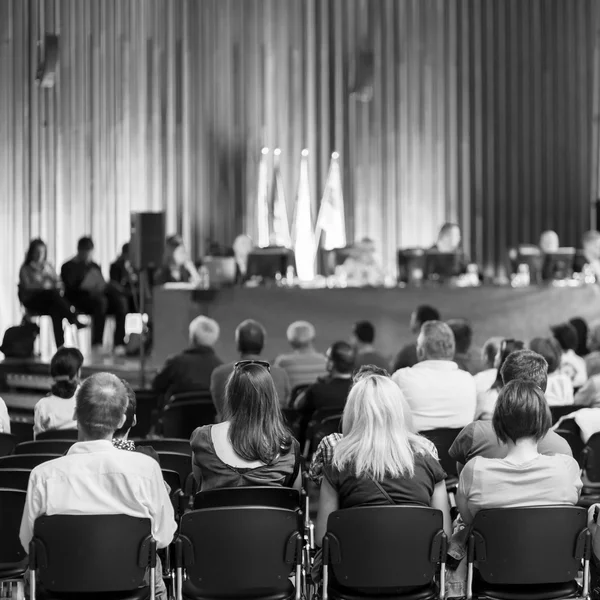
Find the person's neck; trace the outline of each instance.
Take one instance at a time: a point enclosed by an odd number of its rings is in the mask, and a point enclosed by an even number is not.
[[[95,436],[91,436],[84,431],[80,429],[78,431],[78,441],[81,442],[105,441],[111,441],[114,436],[112,433],[106,436],[99,437]]]
[[[362,353],[373,352],[375,347],[371,344],[367,343],[359,343],[356,345],[356,349],[358,353]]]
[[[239,351],[241,361],[242,360],[260,359],[260,353],[254,352],[247,352]]]
[[[351,373],[341,373],[333,369],[330,373],[330,377],[334,379],[349,379],[353,376],[352,375]]]
[[[514,442],[510,439],[507,444],[508,451],[505,459],[518,464],[527,462],[536,458],[539,454],[537,447],[537,441],[532,438],[523,438]]]

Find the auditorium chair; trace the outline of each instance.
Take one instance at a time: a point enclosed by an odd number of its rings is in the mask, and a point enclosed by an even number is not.
[[[357,599],[369,599],[377,597],[412,600],[431,600],[444,597],[445,583],[445,564],[447,549],[447,539],[443,529],[443,513],[435,509],[412,506],[376,506],[334,511],[328,518],[327,532],[323,540],[323,600]],[[439,586],[435,578],[439,564],[440,568]],[[401,588],[413,588],[403,592]]]
[[[12,452],[15,447],[17,443],[17,439],[15,435],[10,433],[0,433],[0,457],[8,455]]]
[[[63,455],[68,452],[68,451],[75,442],[74,440],[34,440],[36,441],[23,442],[17,445],[14,450],[14,453],[18,455],[25,454],[48,454]]]
[[[581,434],[579,428],[571,418],[561,423],[559,428],[555,432],[566,440],[570,447],[574,458],[578,463],[581,468],[583,465],[583,453],[585,445],[581,438]]]
[[[11,430],[11,434],[15,436],[17,440],[17,443],[33,440],[33,420],[25,418],[16,418],[18,419],[11,418],[10,423]]]
[[[562,417],[582,408],[581,406],[573,405],[565,405],[561,406],[551,406],[550,409],[552,417],[552,422],[554,426]]]
[[[292,409],[295,403],[299,396],[309,388],[311,384],[301,384],[294,387],[291,392],[289,405]]]
[[[186,480],[192,472],[192,459],[190,455],[176,452],[167,452],[159,451],[158,453],[161,469],[178,472],[180,479],[180,488],[185,489]]]
[[[189,439],[175,438],[146,439],[136,438],[130,438],[137,445],[151,446],[156,452],[176,452],[176,453],[192,455],[192,451]]]
[[[572,598],[581,595],[584,599],[588,596],[590,576],[591,535],[587,528],[587,510],[581,507],[559,506],[494,509],[482,510],[476,514],[468,544],[468,565],[467,598],[498,600],[516,599],[527,600]],[[582,591],[575,582],[582,559],[584,562]]]
[[[301,518],[296,511],[279,508],[248,506],[236,506],[195,510],[182,515],[180,531],[174,542],[175,549],[176,589],[176,599],[218,598],[222,600],[249,598],[256,600],[299,600],[305,587],[302,566],[302,549]],[[295,589],[289,577],[295,571]]]
[[[70,440],[77,441],[78,437],[78,429],[52,429],[54,430],[49,430],[39,433],[36,437],[36,441],[47,440]]]
[[[13,584],[20,580],[27,567],[27,555],[21,545],[19,537],[20,526],[26,498],[26,492],[13,489],[8,489],[0,487],[0,593],[0,597],[12,597],[6,593],[7,589],[12,589]]]
[[[331,434],[340,432],[342,415],[340,408],[334,409],[322,409],[314,412],[306,428],[303,456],[306,460],[314,452],[323,438]]]
[[[164,480],[169,487],[171,491],[171,495],[181,489],[181,480],[179,472],[169,469],[161,469],[162,474]]]
[[[57,454],[21,454],[19,455],[11,455],[3,457],[0,457],[0,469],[8,468],[11,469],[32,469],[45,462],[61,456]]]
[[[31,469],[13,468],[0,468],[0,488],[10,489],[14,490],[27,491],[28,484],[31,472]]]
[[[131,429],[129,435],[132,438],[144,438],[150,431],[153,423],[153,419],[158,407],[158,398],[154,391],[149,390],[135,389],[136,403],[136,423]]]
[[[29,564],[31,571],[31,600],[36,598],[40,600],[67,597],[80,599],[104,597],[117,598],[121,600],[139,600],[154,599],[156,556],[156,541],[151,537],[151,520],[122,515],[54,515],[38,517],[34,525],[34,536],[30,545]],[[149,569],[149,583],[145,582],[146,569]]]
[[[178,399],[171,402],[164,407],[160,419],[162,423],[162,432],[165,437],[170,438],[185,438],[189,439],[196,428],[204,425],[213,424],[216,419],[216,410],[212,400],[180,400]]]
[[[453,429],[442,428],[438,429],[419,432],[425,437],[433,443],[437,450],[440,463],[447,475],[446,485],[449,490],[455,492],[458,482],[458,475],[456,461],[450,457],[449,452],[450,448],[459,434],[462,430],[461,428]]]
[[[595,433],[589,439],[585,445],[582,452],[582,477],[583,487],[581,491],[581,496],[578,505],[588,507],[593,504],[600,503],[600,433]]]
[[[299,491],[292,488],[269,486],[247,486],[249,487],[226,488],[215,489],[198,492],[194,499],[194,510],[212,508],[240,506],[258,506],[278,508],[297,511],[301,509],[301,495]]]

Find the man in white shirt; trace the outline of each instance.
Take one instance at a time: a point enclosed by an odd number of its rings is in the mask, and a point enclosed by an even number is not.
[[[28,553],[35,521],[40,515],[119,514],[150,519],[152,534],[160,549],[169,545],[176,530],[173,508],[164,484],[160,467],[156,461],[144,454],[124,451],[113,446],[112,441],[115,432],[122,427],[126,419],[125,410],[128,402],[125,388],[119,378],[109,373],[98,373],[85,380],[77,392],[75,415],[79,432],[79,441],[73,445],[66,455],[39,465],[31,473],[20,531],[20,539],[23,547]],[[156,598],[167,600],[167,596],[159,567],[157,567]]]
[[[455,352],[455,342],[453,333],[448,325],[439,321],[430,321],[423,324],[417,342],[417,355],[420,362],[413,367],[401,369],[395,372],[392,378],[402,390],[411,409],[416,431],[425,431],[443,428],[462,428],[473,420],[476,406],[476,387],[474,377],[466,371],[459,370],[458,366],[453,360]]]

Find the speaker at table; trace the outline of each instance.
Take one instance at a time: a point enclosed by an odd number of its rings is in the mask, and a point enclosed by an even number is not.
[[[294,252],[286,248],[280,247],[268,247],[266,248],[256,248],[249,254],[248,259],[247,273],[248,277],[261,277],[264,279],[276,279],[277,273],[284,277],[289,266],[295,267],[295,257]]]
[[[131,262],[134,268],[139,270],[144,269],[153,269],[159,266],[162,262],[165,244],[166,231],[165,212],[135,212],[131,214],[131,227],[130,250]]]
[[[418,283],[423,280],[425,269],[425,251],[421,248],[398,249],[397,259],[398,269],[398,281],[402,283],[411,284]]]

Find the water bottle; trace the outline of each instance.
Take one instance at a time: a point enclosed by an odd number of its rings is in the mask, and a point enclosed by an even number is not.
[[[200,288],[206,290],[210,288],[210,274],[208,268],[204,265],[202,265],[199,270],[200,282]]]
[[[520,264],[518,270],[520,278],[520,285],[526,287],[530,285],[530,272],[529,265],[525,264]]]
[[[295,272],[294,267],[293,265],[289,265],[287,266],[286,275],[287,285],[291,287],[293,286],[295,277]]]

